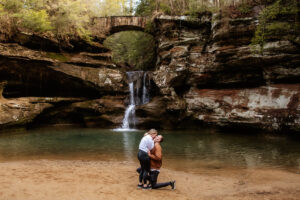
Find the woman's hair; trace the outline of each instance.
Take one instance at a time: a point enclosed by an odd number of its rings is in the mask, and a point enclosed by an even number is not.
[[[150,129],[148,132],[148,134],[153,135],[157,134],[155,135],[159,134],[158,133],[156,129]]]

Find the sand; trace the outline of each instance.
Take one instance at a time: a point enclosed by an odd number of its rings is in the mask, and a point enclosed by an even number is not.
[[[163,189],[153,190],[144,190],[136,188],[138,176],[135,170],[138,165],[134,162],[109,161],[57,160],[27,160],[25,161],[10,161],[0,162],[0,200],[76,200],[127,199],[160,200],[164,199],[181,200],[189,199],[194,200],[221,200],[234,199],[245,200],[256,199],[293,200],[300,199],[300,174],[290,172],[281,170],[269,169],[230,169],[200,170],[197,174],[189,172],[178,171],[163,168],[159,177],[159,181],[176,180],[176,190],[173,190],[169,187]]]

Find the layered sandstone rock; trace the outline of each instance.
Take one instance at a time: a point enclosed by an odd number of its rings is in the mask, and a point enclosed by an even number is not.
[[[126,77],[122,71],[118,70],[112,62],[110,53],[90,53],[86,52],[76,53],[51,53],[44,51],[39,51],[27,48],[18,44],[0,43],[0,79],[1,85],[0,89],[1,95],[0,129],[7,127],[24,126],[31,126],[51,124],[79,124],[84,126],[95,125],[107,126],[113,124],[118,125],[122,122],[122,118],[124,111],[124,101],[127,88]]]
[[[281,84],[279,85],[271,85],[248,89],[224,89],[220,90],[216,89],[202,89],[192,88],[185,96],[187,104],[187,114],[200,121],[206,123],[216,124],[222,126],[242,126],[256,128],[261,128],[269,130],[291,130],[300,131],[300,126],[299,122],[300,116],[300,84]]]
[[[16,44],[1,44],[0,47],[0,80],[7,80],[7,87],[3,94],[9,97],[40,96],[84,97],[98,97],[104,94],[126,93],[125,92],[127,86],[122,72],[117,69],[112,69],[116,67],[109,60],[109,55],[103,55],[108,57],[108,61],[102,61],[102,66],[99,62],[97,55],[102,59],[101,54],[88,54],[85,59],[82,59],[81,62],[92,66],[83,66],[73,60],[80,59],[84,55],[72,54],[50,54],[47,52],[32,50]]]
[[[204,125],[215,125],[223,127],[255,128],[272,131],[300,131],[300,55],[299,43],[278,38],[266,43],[262,55],[258,47],[250,44],[257,25],[257,17],[233,18],[207,13],[201,13],[197,18],[160,16],[155,19],[155,29],[154,34],[157,44],[157,63],[151,74],[152,97],[150,103],[136,106],[137,128],[200,128]],[[95,31],[95,37],[101,42],[90,46],[79,41],[77,46],[70,48],[68,53],[54,52],[56,41],[45,39],[37,44],[49,44],[52,49],[48,49],[44,46],[36,47],[32,44],[39,38],[32,35],[35,40],[25,44],[0,44],[0,82],[6,81],[6,86],[0,84],[0,90],[6,99],[0,96],[1,105],[0,128],[12,124],[34,125],[45,124],[79,124],[85,126],[116,127],[120,126],[128,99],[128,88],[125,70],[115,65],[111,60],[111,53],[100,44],[109,33],[101,34]],[[49,101],[48,97],[63,98]],[[39,48],[44,51],[33,50]],[[31,97],[38,96],[38,100]]]
[[[52,102],[52,107],[41,112],[29,125],[34,127],[38,126],[59,125],[73,125],[85,127],[98,127],[113,128],[117,126],[121,126],[124,112],[125,110],[124,102],[125,96],[105,96],[98,99],[79,99],[69,98],[55,102]]]
[[[259,47],[250,45],[256,28],[257,22],[255,17],[251,17],[235,19],[218,15],[212,16],[205,14],[199,17],[196,24],[185,18],[165,18],[157,19],[156,23],[158,31],[157,37],[158,45],[158,63],[153,78],[161,93],[161,101],[150,106],[151,110],[159,110],[166,119],[173,119],[166,122],[168,128],[181,127],[186,128],[186,122],[196,128],[206,124],[228,127],[253,127],[272,131],[277,130],[281,131],[286,130],[299,131],[299,106],[300,62],[299,45],[287,40],[280,40],[267,42],[264,47],[262,55],[259,51]],[[142,123],[152,122],[144,116],[151,116],[146,105],[141,108]],[[167,109],[167,105],[175,105],[181,105],[177,112]]]
[[[31,98],[20,98],[11,100],[3,99],[5,98],[0,98],[0,127],[1,129],[11,127],[15,128],[18,127],[25,127],[34,120],[34,118],[38,116],[44,109],[51,107],[51,104],[50,104],[46,102],[38,103],[34,102],[33,103]]]

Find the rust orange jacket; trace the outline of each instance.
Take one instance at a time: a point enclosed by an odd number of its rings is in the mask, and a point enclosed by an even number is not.
[[[159,170],[161,168],[162,164],[162,149],[160,143],[155,143],[155,145],[149,156],[151,160],[151,169],[155,169]]]

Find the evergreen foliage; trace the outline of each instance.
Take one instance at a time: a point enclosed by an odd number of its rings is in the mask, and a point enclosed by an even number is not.
[[[299,35],[299,26],[297,18],[298,9],[297,6],[297,0],[293,0],[289,1],[285,0],[277,0],[272,4],[263,9],[259,17],[259,24],[255,33],[255,35],[252,40],[252,45],[260,45],[260,52],[263,53],[264,44],[268,41],[275,40],[279,38],[281,39],[292,40],[296,39],[297,35]]]
[[[140,16],[151,16],[152,14],[155,10],[156,9],[155,4],[155,0],[141,0],[135,11],[135,15]]]

